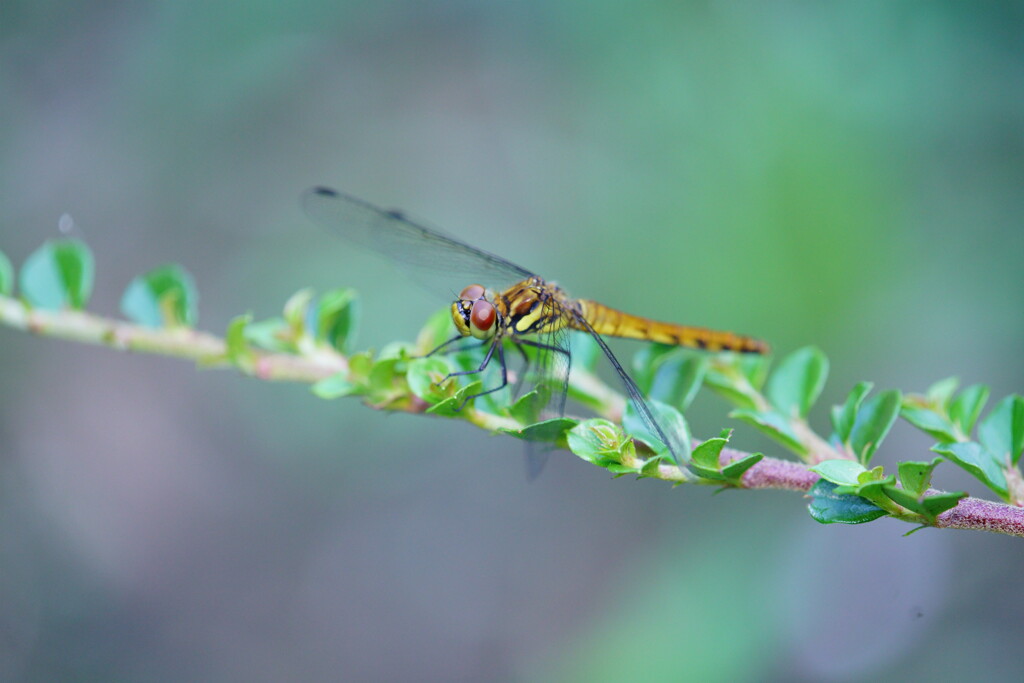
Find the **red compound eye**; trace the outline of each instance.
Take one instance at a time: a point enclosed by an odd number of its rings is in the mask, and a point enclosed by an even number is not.
[[[490,303],[484,300],[477,300],[473,305],[471,316],[471,322],[474,327],[481,331],[489,331],[494,325],[496,318],[496,312],[494,306]]]
[[[486,289],[480,285],[474,284],[468,286],[461,291],[459,298],[465,300],[477,300],[483,298]]]

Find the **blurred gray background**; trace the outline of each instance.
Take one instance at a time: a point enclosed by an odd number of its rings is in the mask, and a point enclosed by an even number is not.
[[[299,287],[358,286],[365,302],[361,349],[413,337],[427,316],[443,304],[377,259],[353,251],[302,215],[297,198],[308,185],[328,184],[386,206],[399,206],[592,298],[660,318],[757,334],[783,352],[814,343],[831,355],[833,376],[812,421],[825,431],[828,411],[857,380],[918,392],[948,374],[993,385],[996,396],[1022,389],[1024,149],[1024,11],[1019,3],[437,2],[4,2],[0,6],[0,248],[18,264],[70,214],[97,257],[93,311],[113,315],[132,276],[169,261],[193,271],[201,292],[200,327],[219,333],[236,314],[273,315]],[[883,521],[860,527],[818,526],[792,492],[713,492],[617,479],[562,452],[534,484],[525,482],[520,444],[447,421],[374,412],[351,400],[321,402],[301,386],[267,384],[174,361],[33,338],[0,327],[0,680],[816,680],[999,679],[1020,671],[1021,541],[982,533],[925,531],[902,539],[909,526]],[[928,459],[929,439],[899,424],[877,459]],[[697,435],[732,425],[721,400],[701,395],[689,415]],[[974,481],[943,465],[935,484],[984,494]],[[739,427],[738,446],[781,451]]]

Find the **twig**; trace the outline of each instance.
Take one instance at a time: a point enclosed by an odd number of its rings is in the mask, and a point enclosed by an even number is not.
[[[320,347],[305,353],[272,353],[250,348],[243,361],[230,358],[226,341],[214,335],[186,328],[152,328],[78,311],[52,311],[32,309],[17,299],[0,295],[0,324],[36,335],[105,346],[113,349],[190,359],[205,368],[234,368],[244,374],[265,380],[297,382],[311,384],[348,370],[348,359],[340,353]],[[936,527],[982,530],[1024,537],[1024,508],[972,498],[964,498],[956,507],[941,514],[935,523]],[[749,469],[742,477],[742,489],[776,489],[806,492],[818,481],[819,476],[801,463],[766,457]],[[467,420],[481,428],[493,430],[510,425],[509,419],[474,410]],[[692,475],[674,465],[662,464],[651,475],[669,482],[693,481]],[[424,411],[424,404],[418,399],[404,403],[396,402],[386,409],[415,413]],[[725,448],[720,455],[723,465],[748,456],[745,452]]]

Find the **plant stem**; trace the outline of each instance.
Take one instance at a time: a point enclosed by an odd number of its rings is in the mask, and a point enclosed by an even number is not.
[[[152,328],[72,310],[52,311],[33,309],[15,298],[0,295],[0,324],[36,335],[105,346],[120,351],[130,351],[189,359],[204,367],[232,367],[240,372],[263,380],[296,382],[312,384],[348,369],[348,359],[340,353],[319,347],[304,353],[274,353],[252,349],[244,362],[230,359],[225,341],[220,337],[187,328]],[[956,507],[941,514],[936,521],[935,527],[980,530],[1024,537],[1024,508],[972,498],[964,498]],[[776,489],[807,492],[820,477],[801,463],[766,457],[749,469],[742,477],[742,489]],[[514,421],[472,409],[468,414],[468,421],[490,431],[514,425]],[[654,474],[656,478],[676,483],[694,480],[692,474],[673,465],[661,464]],[[424,411],[424,403],[418,399],[397,403],[402,411],[415,413]],[[747,453],[727,448],[722,450],[720,458],[723,464],[746,457]]]
[[[347,369],[346,359],[339,354],[320,353],[303,356],[254,350],[251,364],[232,363],[228,358],[225,340],[213,335],[187,328],[152,328],[74,310],[51,311],[31,308],[19,300],[0,295],[0,322],[12,328],[42,336],[104,346],[120,351],[128,351],[189,359],[204,367],[232,367],[245,374],[265,380],[313,383]]]

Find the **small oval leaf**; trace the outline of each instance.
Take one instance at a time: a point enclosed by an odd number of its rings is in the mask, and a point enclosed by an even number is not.
[[[995,455],[990,452],[981,444],[974,442],[961,442],[963,443],[941,444],[934,446],[932,450],[944,456],[964,469],[998,494],[1005,500],[1008,496],[1006,477],[1003,468]]]
[[[858,476],[867,471],[859,462],[842,459],[832,459],[823,461],[810,468],[824,479],[838,485],[849,486],[856,486],[859,482]]]
[[[813,501],[807,506],[811,516],[817,521],[824,524],[838,523],[849,524],[859,524],[869,522],[886,515],[886,511],[863,498],[851,495],[841,495],[835,493],[836,484],[820,479],[809,491]]]
[[[842,444],[848,444],[858,410],[865,397],[873,387],[873,383],[864,381],[857,384],[849,393],[842,407],[834,407],[832,417],[834,431]]]
[[[311,390],[313,394],[321,398],[330,400],[358,393],[361,389],[358,385],[348,380],[345,372],[340,372],[319,381],[312,385]]]
[[[581,422],[573,427],[566,435],[567,443],[570,451],[587,462],[603,466],[609,462],[618,462],[621,449],[623,445],[627,440],[621,428],[607,420],[596,418]]]
[[[856,456],[861,463],[867,464],[891,428],[899,413],[901,405],[901,393],[897,390],[887,390],[865,401],[858,411],[851,433],[850,442]]]
[[[977,384],[966,388],[952,400],[949,410],[949,414],[952,420],[957,423],[962,433],[965,437],[969,436],[990,394],[990,388],[985,385]]]
[[[350,288],[327,291],[319,297],[316,307],[316,340],[323,342],[344,353],[350,352],[354,344],[358,327],[360,303],[357,292]]]
[[[418,358],[410,361],[407,373],[407,379],[410,390],[417,396],[428,403],[434,404],[452,395],[455,391],[453,382],[442,382],[451,370],[449,364],[442,358],[436,357]]]
[[[13,292],[14,282],[14,269],[8,257],[0,250],[0,295],[9,295]]]
[[[191,327],[196,324],[198,315],[198,296],[193,276],[177,264],[169,264],[152,270],[133,279],[122,296],[120,307],[123,314],[138,323],[152,328],[182,326]]]
[[[783,358],[769,378],[766,387],[766,393],[773,406],[782,414],[789,417],[806,417],[822,390],[826,381],[829,367],[828,360],[824,353],[815,347],[808,346],[797,350]]]
[[[1011,463],[1015,465],[1019,462],[1024,444],[1024,398],[1017,395],[1010,395],[999,401],[982,421],[978,428],[978,437],[981,444],[1003,464]]]
[[[674,353],[662,357],[657,366],[649,395],[653,399],[674,406],[685,412],[700,388],[707,369],[707,358],[689,353]]]
[[[678,458],[682,461],[674,464],[683,465],[690,460],[691,441],[688,426],[682,414],[673,407],[653,400],[646,403],[657,425],[651,424],[641,415],[632,402],[628,403],[623,418],[623,427],[628,434],[639,438],[659,454],[669,454],[673,459]],[[670,440],[670,447],[664,443],[665,439]]]
[[[83,242],[76,240],[50,240],[28,257],[20,272],[20,287],[22,295],[33,307],[57,311],[62,308],[81,309],[86,305],[91,294],[94,275],[94,264],[91,252]]]
[[[733,410],[728,416],[743,421],[754,426],[766,434],[796,453],[802,455],[808,454],[808,447],[800,441],[799,437],[793,430],[789,420],[779,413],[771,411],[741,410]]]
[[[936,458],[930,462],[906,461],[898,463],[898,476],[901,486],[908,492],[917,497],[922,496],[929,486],[932,474],[936,466],[941,462],[941,458]]]
[[[901,417],[919,429],[940,441],[947,442],[957,441],[957,427],[942,414],[929,406],[915,405],[905,401],[900,413]]]

